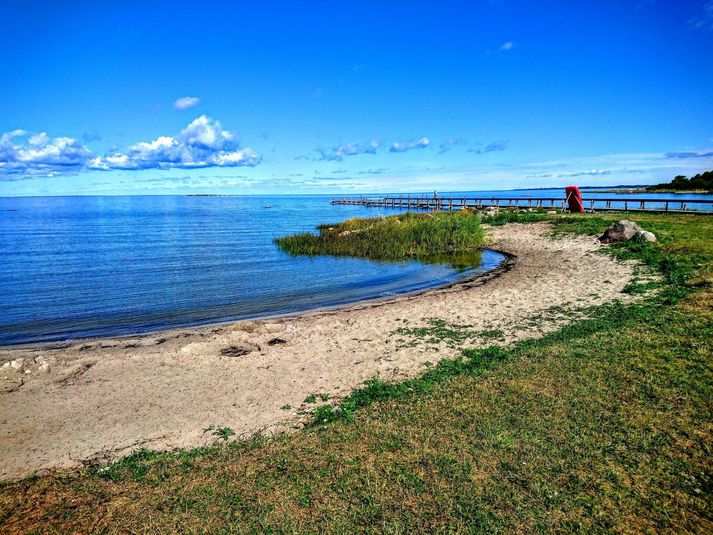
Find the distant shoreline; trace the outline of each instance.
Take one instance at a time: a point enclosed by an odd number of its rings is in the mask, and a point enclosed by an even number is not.
[[[711,192],[704,190],[684,190],[664,189],[650,190],[647,188],[639,188],[633,189],[619,189],[597,190],[597,193],[626,194],[644,194],[659,193],[682,194],[713,194]]]

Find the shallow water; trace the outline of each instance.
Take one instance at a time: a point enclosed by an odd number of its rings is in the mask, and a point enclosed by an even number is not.
[[[145,197],[92,197],[0,198],[0,344],[63,340],[88,336],[121,335],[175,327],[289,313],[433,287],[493,269],[501,262],[502,256],[489,250],[444,262],[383,262],[341,257],[292,257],[275,248],[273,237],[313,229],[316,225],[356,216],[374,216],[381,212],[359,207],[330,206],[329,197],[223,197],[149,196]]]

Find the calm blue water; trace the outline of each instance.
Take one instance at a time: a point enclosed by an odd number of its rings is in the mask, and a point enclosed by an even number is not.
[[[272,244],[273,237],[314,229],[316,225],[358,216],[374,216],[391,210],[331,205],[327,196],[291,197],[148,197],[0,198],[0,345],[27,342],[60,340],[90,336],[131,334],[166,328],[288,313],[427,288],[448,283],[496,267],[503,257],[490,251],[446,263],[408,262],[393,263],[334,257],[289,257]],[[564,196],[561,189],[452,193],[466,196],[535,198]],[[679,195],[646,193],[645,198],[713,199],[711,195],[691,194]],[[584,198],[616,197],[589,189],[583,191]]]
[[[287,313],[426,288],[451,282],[461,277],[495,268],[503,257],[489,250],[449,264],[411,261],[394,263],[332,257],[290,257],[276,248],[271,240],[277,236],[313,229],[319,223],[336,222],[352,216],[376,215],[380,212],[359,207],[332,207],[328,197],[150,197],[0,198],[0,345],[143,332],[164,328]]]

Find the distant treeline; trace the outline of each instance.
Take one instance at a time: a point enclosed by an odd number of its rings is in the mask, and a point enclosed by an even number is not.
[[[678,191],[683,190],[705,190],[709,192],[713,192],[713,171],[706,171],[690,178],[680,175],[675,177],[671,182],[654,185],[647,188],[647,191],[668,190],[674,190]]]

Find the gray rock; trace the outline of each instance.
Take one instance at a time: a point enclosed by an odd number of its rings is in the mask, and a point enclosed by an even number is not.
[[[628,220],[621,220],[611,224],[599,239],[600,243],[611,243],[619,241],[632,239],[637,232],[641,231],[637,224]]]
[[[637,242],[650,242],[652,243],[657,241],[656,236],[651,232],[642,230],[638,230],[633,236],[633,240]]]

